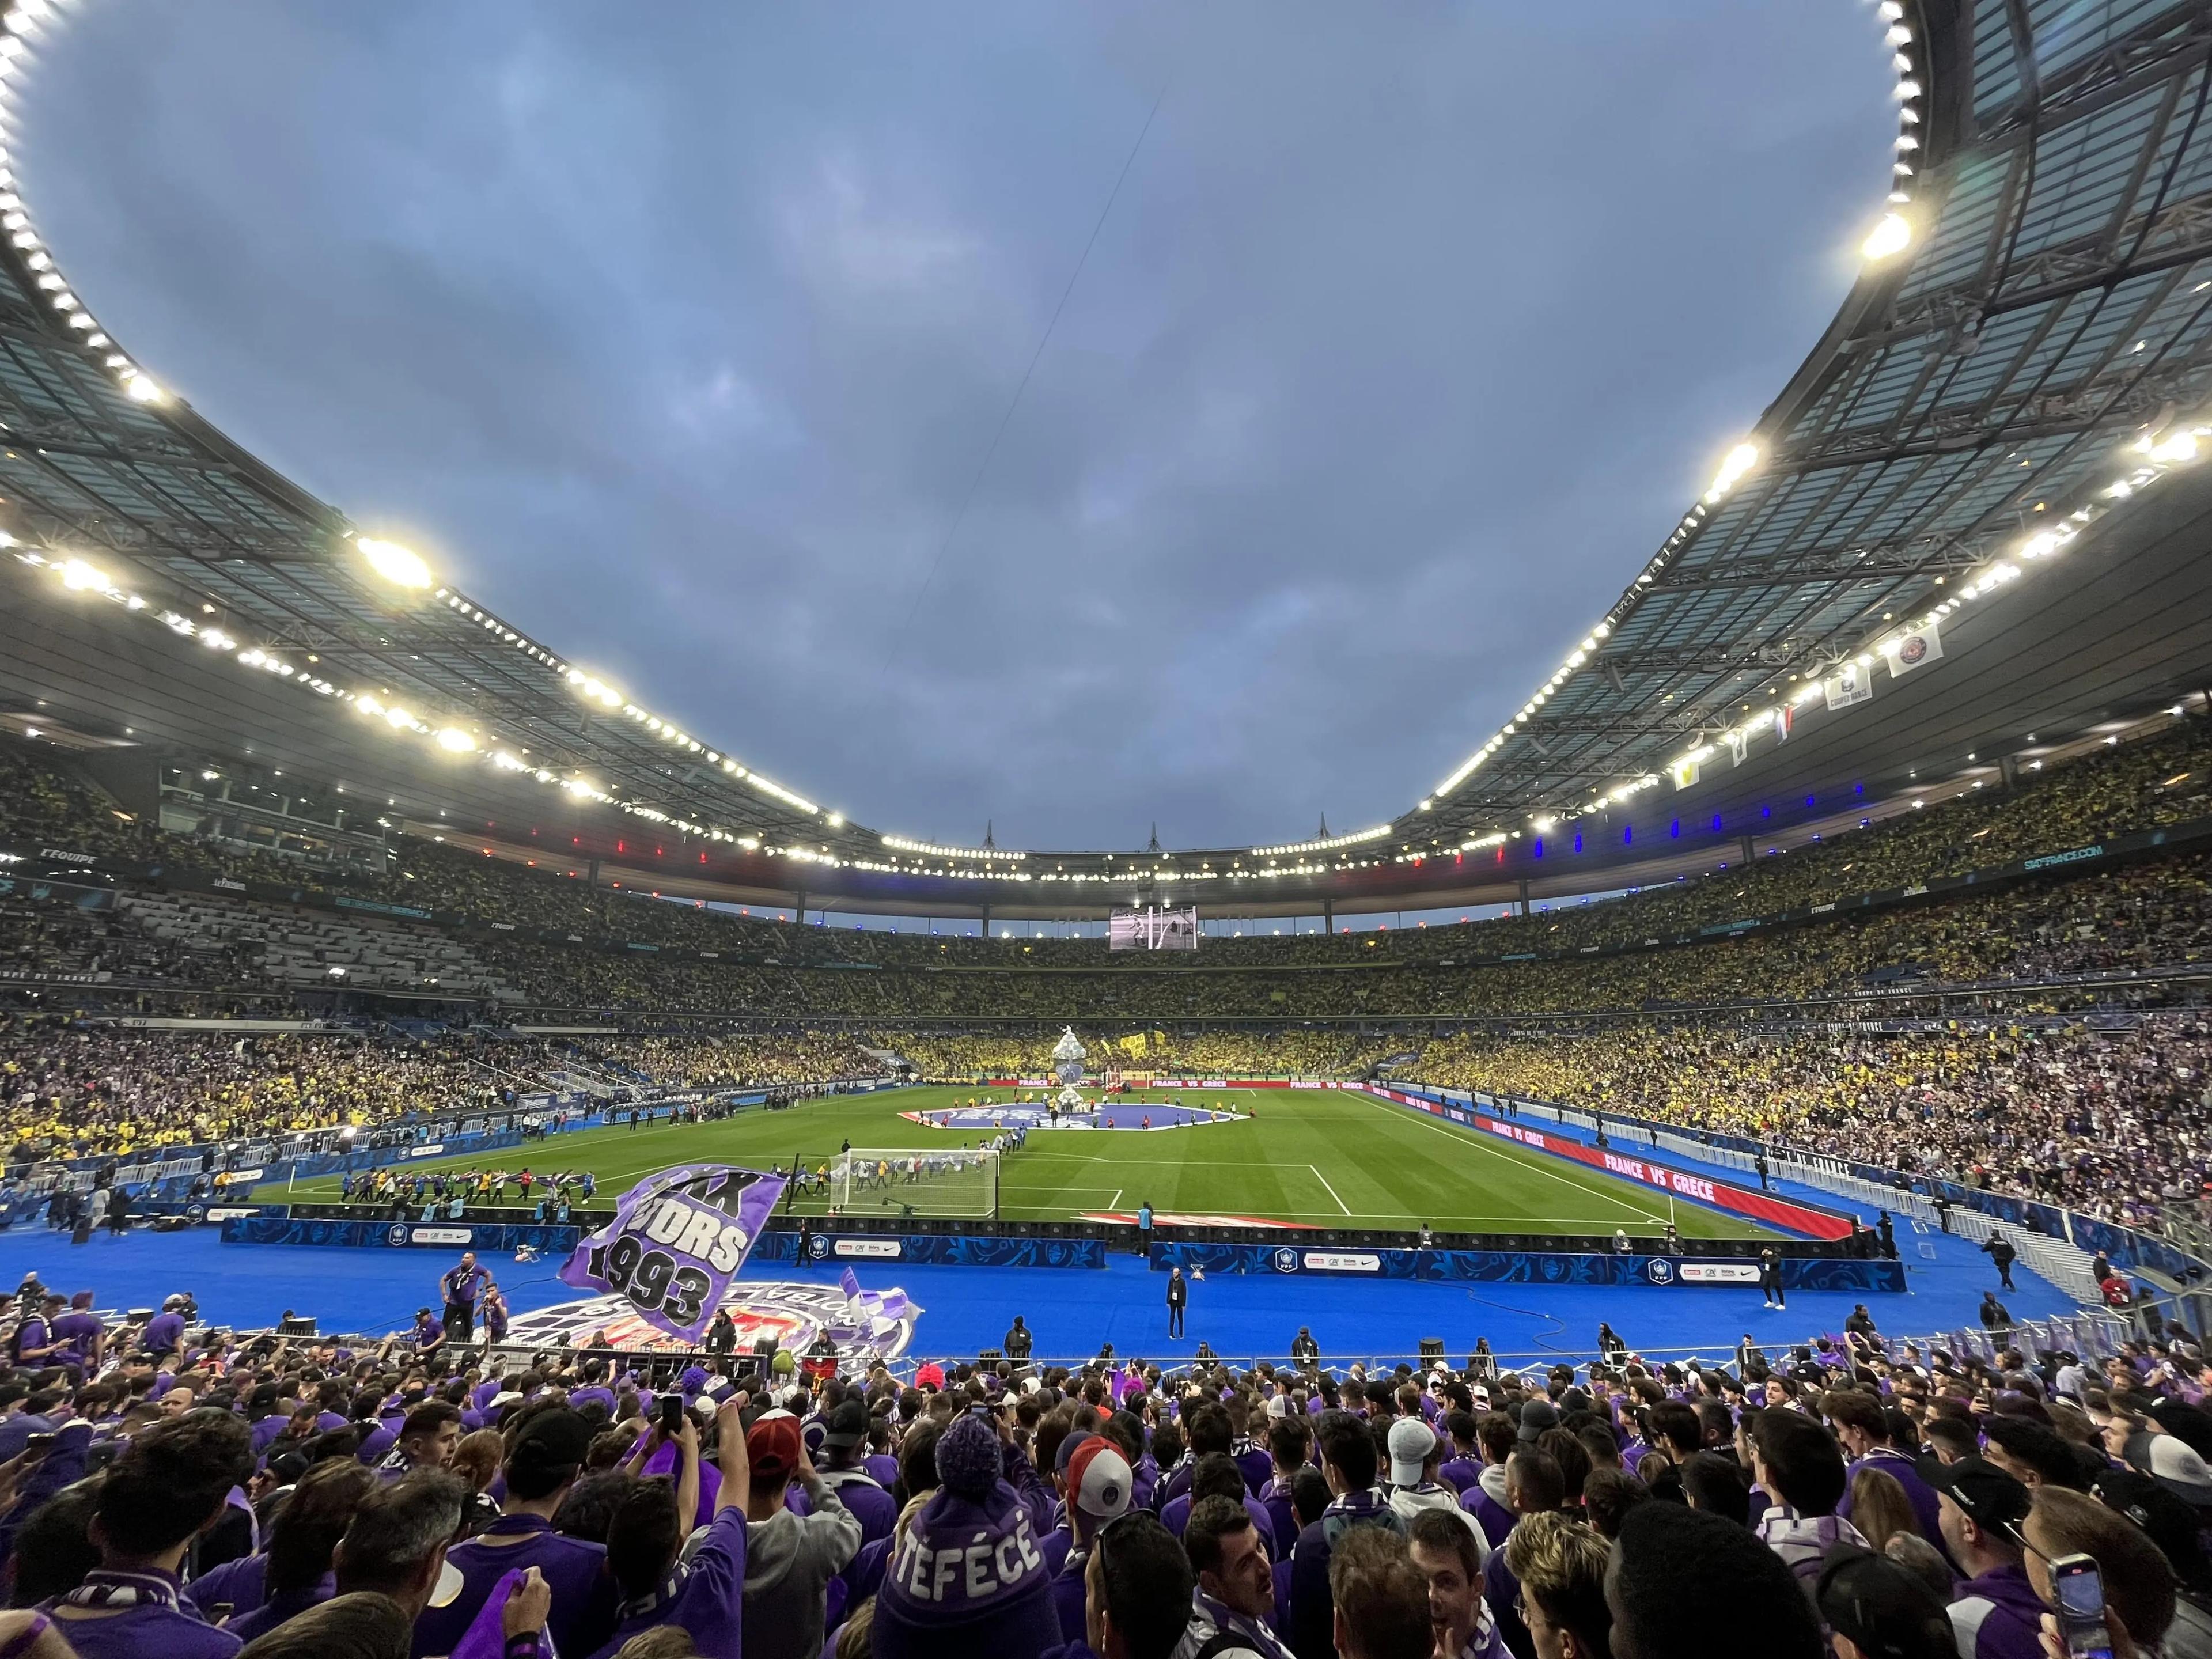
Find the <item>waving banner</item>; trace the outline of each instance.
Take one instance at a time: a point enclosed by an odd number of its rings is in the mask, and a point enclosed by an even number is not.
[[[611,1222],[582,1239],[557,1276],[570,1286],[624,1296],[643,1320],[676,1336],[694,1340],[701,1337],[785,1188],[784,1176],[715,1164],[672,1167],[641,1182],[623,1197]]]

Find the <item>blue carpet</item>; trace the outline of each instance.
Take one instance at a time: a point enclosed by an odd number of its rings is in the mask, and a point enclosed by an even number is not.
[[[1281,1356],[1299,1324],[1310,1325],[1325,1353],[1349,1356],[1408,1353],[1425,1335],[1441,1338],[1455,1360],[1482,1334],[1501,1356],[1588,1352],[1603,1320],[1638,1349],[1723,1354],[1747,1328],[1769,1346],[1839,1331],[1852,1299],[1842,1294],[1797,1294],[1786,1311],[1765,1310],[1750,1288],[1462,1285],[1268,1274],[1215,1278],[1193,1286],[1188,1340],[1165,1340],[1164,1276],[1146,1272],[1133,1255],[1116,1255],[1107,1271],[873,1267],[859,1270],[867,1289],[902,1288],[923,1308],[915,1352],[951,1357],[998,1345],[1014,1313],[1025,1315],[1040,1358],[1087,1358],[1109,1340],[1120,1354],[1165,1359],[1190,1355],[1201,1338],[1224,1356]],[[64,1235],[20,1226],[0,1233],[0,1287],[33,1270],[57,1290],[93,1289],[103,1307],[151,1306],[173,1290],[192,1290],[208,1318],[240,1325],[270,1325],[288,1309],[318,1316],[325,1329],[387,1330],[408,1324],[451,1260],[445,1251],[222,1246],[215,1228],[70,1246]],[[1981,1291],[1996,1282],[1990,1263],[1960,1239],[1936,1237],[1927,1261],[1909,1230],[1899,1237],[1911,1288],[1906,1295],[1874,1297],[1869,1310],[1886,1333],[1916,1335],[1973,1323]],[[492,1261],[517,1313],[574,1298],[547,1261],[526,1265]],[[2040,1317],[2071,1309],[2060,1291],[2022,1271],[2006,1304],[2018,1317]],[[835,1284],[838,1267],[757,1270],[747,1277]]]

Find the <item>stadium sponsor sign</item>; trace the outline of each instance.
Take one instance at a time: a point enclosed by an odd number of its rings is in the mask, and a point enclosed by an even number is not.
[[[1751,1218],[1801,1235],[1820,1239],[1842,1239],[1851,1235],[1852,1222],[1837,1212],[1789,1200],[1715,1178],[1688,1173],[1641,1158],[1597,1148],[1561,1135],[1487,1118],[1478,1121],[1480,1128],[1546,1153],[1595,1167],[1620,1178],[1663,1190],[1674,1196]]]
[[[425,1158],[437,1155],[445,1152],[445,1145],[441,1140],[410,1147],[408,1153],[409,1158]]]
[[[470,1245],[473,1241],[473,1229],[466,1227],[416,1226],[407,1231],[406,1243],[412,1245]]]
[[[2022,866],[2025,871],[2033,871],[2100,859],[2106,850],[2101,844],[2026,860]]]
[[[1689,1284],[1757,1284],[1759,1279],[1759,1269],[1754,1262],[1688,1261],[1678,1264],[1677,1270],[1682,1282]]]
[[[1381,1255],[1373,1252],[1299,1250],[1285,1247],[1275,1250],[1271,1260],[1277,1272],[1291,1274],[1302,1271],[1336,1273],[1380,1273],[1383,1266]]]
[[[841,1237],[830,1242],[830,1253],[838,1258],[896,1259],[903,1254],[903,1244],[896,1238],[858,1238]],[[823,1242],[817,1236],[816,1243]]]

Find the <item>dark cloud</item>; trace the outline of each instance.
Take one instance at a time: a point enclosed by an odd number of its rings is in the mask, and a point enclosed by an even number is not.
[[[766,772],[886,830],[1042,845],[1212,844],[1354,826],[1401,811],[1494,728],[1598,614],[1814,340],[1844,290],[1887,173],[1887,70],[1868,6],[1697,0],[1522,8],[1406,5],[612,7],[533,0],[366,5],[100,0],[43,50],[18,144],[27,190],[64,267],[104,324],[204,414],[365,526],[411,540],[485,603]],[[1160,110],[957,534],[946,535],[1155,97]]]

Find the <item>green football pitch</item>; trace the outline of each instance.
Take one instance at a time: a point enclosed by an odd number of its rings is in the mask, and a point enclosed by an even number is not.
[[[1009,1220],[1058,1220],[1152,1205],[1155,1211],[1359,1228],[1412,1228],[1424,1222],[1445,1231],[1590,1234],[1651,1231],[1671,1218],[1686,1238],[1742,1238],[1771,1236],[1757,1224],[1667,1198],[1616,1178],[1356,1092],[1307,1091],[1176,1091],[1182,1103],[1249,1113],[1240,1121],[1150,1131],[1036,1130],[1002,1163],[999,1213]],[[603,1203],[646,1176],[678,1163],[707,1162],[789,1170],[795,1155],[811,1170],[833,1160],[841,1148],[945,1150],[980,1144],[980,1132],[930,1129],[901,1114],[960,1106],[982,1096],[974,1088],[928,1087],[820,1098],[785,1111],[748,1110],[729,1120],[671,1127],[665,1122],[572,1133],[472,1159],[424,1159],[407,1170],[592,1170]],[[261,1188],[263,1201],[332,1201],[340,1198],[337,1179]],[[1135,1101],[1166,1099],[1157,1091],[1130,1096]],[[818,1214],[820,1201],[794,1206]]]

